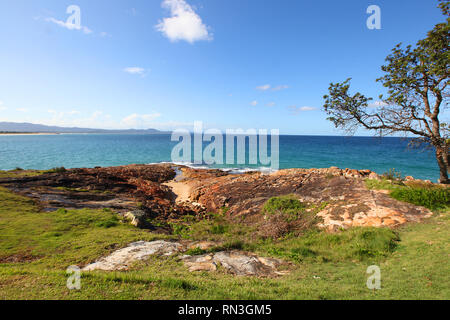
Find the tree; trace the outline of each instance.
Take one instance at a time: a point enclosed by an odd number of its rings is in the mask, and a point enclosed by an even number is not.
[[[372,98],[366,97],[359,92],[353,95],[349,93],[351,77],[342,83],[330,83],[329,94],[324,96],[325,101],[324,110],[329,116],[328,120],[332,121],[336,127],[353,134],[357,128],[361,127],[375,132],[381,136],[401,133],[407,136],[413,136],[413,145],[422,144],[434,148],[436,157],[440,170],[440,183],[450,183],[448,175],[449,168],[450,126],[443,117],[444,109],[448,107],[450,62],[449,43],[450,18],[449,9],[450,1],[440,1],[439,6],[446,17],[446,22],[438,24],[428,33],[426,38],[419,41],[413,49],[410,45],[403,49],[402,44],[398,44],[386,59],[387,64],[381,67],[385,75],[376,80],[386,87],[388,94],[386,98],[379,96],[380,101],[371,104]]]

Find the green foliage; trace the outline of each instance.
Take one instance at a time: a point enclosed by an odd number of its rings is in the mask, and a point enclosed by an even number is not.
[[[402,176],[401,172],[397,171],[396,170],[394,167],[393,169],[389,169],[389,171],[385,172],[382,176],[383,178],[394,181],[400,181],[404,180],[403,176]]]
[[[45,171],[37,170],[25,170],[21,168],[16,168],[16,169],[8,171],[1,171],[0,169],[0,178],[13,178],[26,177],[37,176],[42,174],[46,172]]]
[[[285,195],[287,196],[274,197],[270,198],[264,205],[261,211],[266,214],[272,214],[282,213],[293,216],[297,216],[306,209],[306,206],[301,202],[293,195]]]
[[[215,224],[211,227],[210,232],[213,234],[218,235],[226,233],[228,230],[228,226],[221,224]]]
[[[425,207],[431,210],[442,210],[450,207],[450,192],[449,188],[433,185],[428,185],[424,183],[412,183],[407,185],[399,184],[387,179],[377,180],[371,180],[366,180],[366,185],[369,189],[384,190],[389,190],[392,198],[402,201]]]
[[[333,262],[351,260],[363,261],[374,258],[386,257],[394,251],[399,240],[398,234],[388,229],[378,228],[353,228],[337,234],[332,234],[315,231],[309,233],[302,237],[286,239],[283,243],[279,243],[269,244],[266,248],[268,253],[279,257],[286,258],[295,262],[300,262],[305,260],[320,261],[324,262],[333,261]]]
[[[97,223],[96,226],[98,227],[105,228],[109,228],[116,227],[119,223],[119,219],[117,216],[113,216],[106,220],[102,221]]]
[[[248,249],[250,246],[243,241],[241,240],[228,240],[223,244],[213,249],[215,250],[212,251],[220,251],[237,250],[241,250]]]
[[[286,196],[274,197],[269,199],[264,205],[262,209],[262,213],[265,214],[264,221],[259,228],[258,232],[259,236],[265,239],[270,238],[277,239],[289,236],[300,236],[304,233],[315,228],[320,219],[316,214],[326,207],[327,203],[307,205],[298,200],[295,195],[288,195]]]
[[[390,196],[398,200],[408,202],[419,206],[423,206],[428,208],[431,210],[435,210],[444,209],[450,206],[450,190],[447,188],[436,187],[434,188],[416,188],[406,187],[404,188],[398,188],[394,190],[390,193]]]
[[[202,249],[197,247],[198,248],[189,249],[183,254],[193,256],[203,255],[207,253],[208,251]]]
[[[181,236],[181,237],[186,239],[190,237],[191,232],[191,228],[189,225],[176,223],[169,223],[170,227],[171,225],[173,234],[176,235]]]
[[[373,103],[373,98],[369,98],[358,92],[354,94],[350,93],[350,78],[341,83],[330,83],[328,94],[324,96],[324,111],[329,115],[328,120],[332,121],[335,127],[352,134],[359,128],[370,130],[379,136],[397,133],[416,136],[414,142],[434,147],[436,151],[436,158],[440,168],[441,180],[444,184],[448,182],[448,170],[449,146],[447,142],[450,137],[450,126],[444,122],[442,115],[443,106],[448,104],[449,93],[448,80],[450,76],[450,57],[449,53],[450,33],[450,19],[448,15],[448,2],[442,2],[440,6],[446,18],[445,22],[437,24],[427,35],[425,39],[418,41],[415,47],[398,44],[386,58],[386,64],[380,68],[385,74],[377,80],[387,89],[388,96],[379,95],[379,102]]]

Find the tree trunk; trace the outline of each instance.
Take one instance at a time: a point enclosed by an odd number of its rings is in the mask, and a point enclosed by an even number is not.
[[[445,147],[437,147],[436,150],[436,156],[437,160],[440,170],[440,176],[439,183],[445,184],[449,184],[450,182],[448,176],[449,167],[448,162],[448,149]]]

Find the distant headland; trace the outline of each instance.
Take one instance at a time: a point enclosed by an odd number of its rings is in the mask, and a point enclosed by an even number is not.
[[[161,131],[154,129],[128,129],[124,130],[116,129],[109,130],[107,129],[85,128],[75,127],[69,127],[49,126],[41,124],[28,123],[0,122],[0,135],[38,134],[47,134],[70,133],[102,133],[109,134],[113,133],[122,134],[167,134],[170,132]]]

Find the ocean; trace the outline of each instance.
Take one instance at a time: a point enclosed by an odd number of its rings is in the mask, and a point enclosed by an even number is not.
[[[171,151],[178,142],[171,142],[171,135],[89,134],[61,134],[57,135],[0,135],[0,170],[11,170],[19,167],[25,169],[48,169],[56,167],[77,168],[103,166],[114,166],[138,163],[143,164],[166,162],[171,162]],[[294,168],[325,168],[333,166],[342,168],[363,169],[369,169],[380,174],[394,168],[403,175],[435,181],[439,178],[439,170],[433,152],[413,149],[408,148],[408,141],[402,138],[392,137],[379,138],[375,137],[305,136],[280,136],[279,147],[279,169]],[[265,170],[259,165],[216,165],[212,166],[241,172],[252,169],[258,169]],[[203,164],[199,167],[209,167]]]

